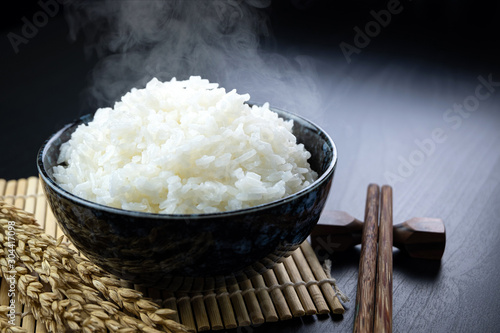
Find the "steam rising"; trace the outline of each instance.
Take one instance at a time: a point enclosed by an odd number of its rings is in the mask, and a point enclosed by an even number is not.
[[[284,55],[264,51],[262,45],[272,45],[273,40],[267,14],[271,7],[271,0],[196,0],[126,1],[107,0],[103,1],[76,1],[67,6],[67,19],[72,37],[76,38],[82,33],[87,43],[87,54],[97,56],[99,60],[91,75],[90,93],[93,107],[111,106],[125,93],[134,87],[141,88],[153,77],[166,81],[175,77],[181,81],[194,74],[218,83],[228,90],[237,89],[239,93],[249,93],[255,103],[269,102],[275,106],[285,108],[293,112],[302,113],[301,109],[314,110],[319,107],[319,98],[314,79],[314,65],[306,58],[287,59]]]

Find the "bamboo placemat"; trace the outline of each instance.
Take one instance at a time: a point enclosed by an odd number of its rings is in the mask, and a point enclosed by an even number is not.
[[[330,277],[329,270],[324,270],[307,240],[291,255],[272,269],[247,281],[230,283],[226,282],[226,286],[208,292],[197,289],[198,286],[217,285],[219,281],[194,279],[189,278],[174,280],[173,284],[184,290],[189,286],[190,294],[131,286],[156,302],[162,307],[173,309],[177,311],[176,321],[186,326],[193,332],[199,331],[229,329],[245,326],[285,320],[306,315],[326,314],[330,313],[341,314],[345,311],[339,299],[340,293],[334,279]],[[46,234],[59,238],[63,233],[47,203],[40,183],[37,177],[30,177],[26,179],[10,180],[0,179],[0,200],[34,214],[37,221]],[[16,325],[23,327],[28,332],[46,332],[44,325],[37,323],[33,316],[24,309],[22,303],[15,301],[16,312],[24,315],[16,317]],[[0,305],[9,305],[8,282],[3,278],[0,287]]]

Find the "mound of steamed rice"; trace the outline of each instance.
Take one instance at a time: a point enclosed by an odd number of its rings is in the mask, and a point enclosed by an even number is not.
[[[79,197],[108,206],[137,211],[170,214],[192,214],[236,210],[270,202],[290,195],[310,185],[318,177],[307,162],[310,154],[291,132],[293,121],[285,121],[269,108],[268,104],[252,107],[245,103],[249,98],[249,94],[241,95],[234,90],[228,93],[217,85],[199,77],[193,77],[185,81],[160,82],[156,79],[151,80],[144,89],[133,89],[111,108],[98,109],[92,121],[86,125],[80,125],[72,135],[70,140],[62,145],[58,163],[54,170],[54,177],[63,188]]]

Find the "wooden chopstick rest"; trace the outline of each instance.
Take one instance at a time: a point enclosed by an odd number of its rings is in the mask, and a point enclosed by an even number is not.
[[[393,218],[392,189],[389,185],[384,185],[381,190],[381,206],[379,232],[377,266],[377,275],[375,295],[374,331],[378,333],[388,333],[392,332],[392,283],[393,263],[392,259],[393,235],[393,230],[392,226]]]
[[[378,229],[378,224],[380,193],[379,186],[375,184],[369,184],[367,192],[367,196],[365,210],[365,222],[363,230],[361,252],[359,267],[355,312],[355,318],[353,332],[359,333],[366,332],[373,332],[373,322],[375,294],[376,267],[377,255]]]
[[[416,217],[392,227],[393,235],[393,246],[408,254],[412,258],[435,260],[441,260],[445,249],[446,239],[445,227],[443,220],[438,218]],[[342,211],[324,211],[318,223],[311,233],[311,244],[319,256],[324,251],[328,255],[338,252],[344,251],[361,243],[361,238],[363,226],[363,222]]]

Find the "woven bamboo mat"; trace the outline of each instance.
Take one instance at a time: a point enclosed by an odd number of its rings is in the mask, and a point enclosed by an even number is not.
[[[339,291],[334,281],[322,267],[307,240],[291,255],[273,269],[244,282],[229,284],[222,288],[207,292],[196,291],[196,286],[201,283],[195,279],[180,279],[176,282],[179,286],[192,285],[192,293],[179,293],[154,289],[146,289],[135,286],[131,286],[164,307],[177,310],[177,321],[190,328],[192,332],[212,330],[230,329],[245,326],[285,320],[300,316],[332,313],[340,314],[345,311],[339,300]],[[0,179],[0,199],[33,214],[46,233],[57,238],[64,235],[48,205],[37,177],[31,177],[26,179],[10,180]],[[29,332],[46,332],[44,325],[39,325],[30,313],[23,316],[18,316],[16,324],[24,328]],[[0,305],[9,305],[8,282],[2,279],[0,287]],[[21,302],[16,302],[16,312],[21,313],[26,312]]]

